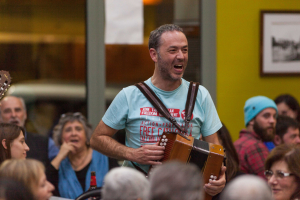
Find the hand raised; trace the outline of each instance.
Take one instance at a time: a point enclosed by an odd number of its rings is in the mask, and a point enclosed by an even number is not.
[[[75,148],[72,144],[72,143],[63,142],[63,143],[60,148],[60,150],[58,154],[61,154],[59,155],[63,158],[67,157],[67,156],[70,152],[75,153]]]
[[[133,149],[133,150],[131,153],[132,158],[131,160],[138,163],[142,164],[146,164],[151,165],[161,164],[162,163],[157,161],[163,158],[163,156],[165,147],[163,146],[159,146],[157,141],[157,143],[152,145],[145,145],[137,149]]]
[[[206,192],[212,196],[214,196],[219,193],[224,189],[226,183],[226,179],[225,175],[226,167],[224,166],[223,165],[220,172],[219,179],[217,180],[209,180],[209,183],[205,184],[204,188]]]

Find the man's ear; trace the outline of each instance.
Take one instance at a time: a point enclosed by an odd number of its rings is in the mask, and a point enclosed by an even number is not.
[[[2,142],[2,146],[5,148],[3,149],[7,149],[6,143],[6,139],[3,139]]]
[[[153,48],[150,48],[149,51],[151,59],[156,63],[158,60],[158,55],[157,51]]]
[[[254,118],[248,122],[248,126],[249,125],[253,126],[254,124]]]
[[[275,135],[274,138],[274,144],[277,146],[281,144],[282,144],[282,140],[279,135]]]

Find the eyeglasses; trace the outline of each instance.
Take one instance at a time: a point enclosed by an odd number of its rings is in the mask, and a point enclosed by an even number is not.
[[[73,113],[69,112],[64,114],[63,115],[62,113],[61,118],[69,117],[67,116],[72,117],[76,117],[81,118],[84,116],[79,112],[77,112]]]
[[[266,170],[264,173],[266,178],[269,179],[271,179],[272,176],[275,175],[275,178],[278,180],[280,180],[286,177],[294,175],[293,173],[288,173],[280,171],[276,171],[274,175],[274,172],[270,170]]]

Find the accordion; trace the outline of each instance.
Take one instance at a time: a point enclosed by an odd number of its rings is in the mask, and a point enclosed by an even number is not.
[[[181,161],[185,163],[193,163],[199,167],[203,175],[204,183],[208,183],[210,179],[217,179],[223,162],[225,158],[224,150],[222,146],[195,139],[191,136],[187,137],[191,140],[188,140],[177,134],[172,132],[164,132],[160,139],[159,146],[165,146],[164,157],[161,161],[162,162],[170,160],[177,160]],[[205,193],[205,200],[211,199],[211,196]]]

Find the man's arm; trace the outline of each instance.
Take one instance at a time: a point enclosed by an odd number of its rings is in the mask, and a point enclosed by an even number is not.
[[[217,133],[214,133],[214,134],[204,137],[203,136],[203,140],[209,143],[217,144],[220,145],[220,144]]]
[[[92,148],[108,156],[121,160],[128,160],[136,162],[142,164],[147,164],[149,165],[162,164],[156,160],[160,160],[163,156],[164,151],[164,147],[156,145],[158,144],[152,145],[146,145],[136,149],[128,147],[118,142],[111,137],[118,131],[108,126],[101,120],[94,132],[91,138],[90,143]]]

